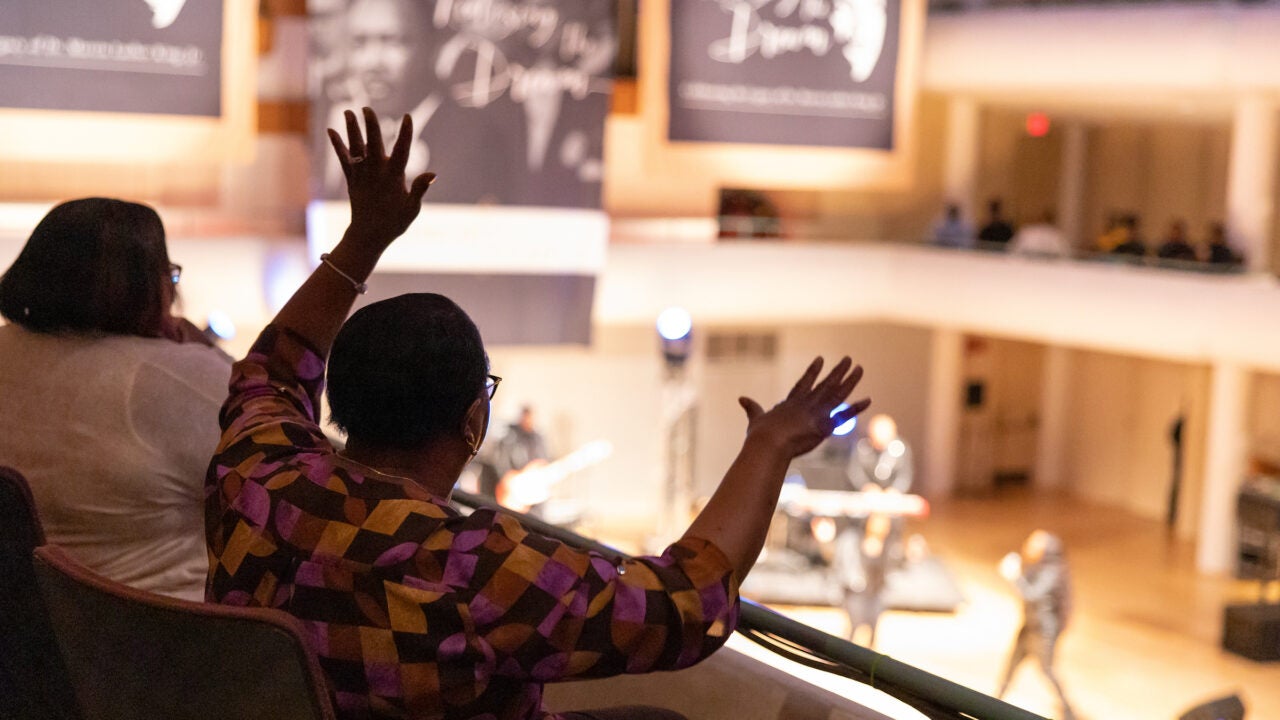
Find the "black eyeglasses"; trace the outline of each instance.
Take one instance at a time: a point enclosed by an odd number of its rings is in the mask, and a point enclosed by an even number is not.
[[[181,265],[174,263],[170,263],[168,267],[169,271],[169,277],[173,285],[177,285],[179,283],[183,269]]]
[[[502,380],[502,378],[495,375],[489,374],[486,379],[485,388],[486,391],[490,400],[492,400],[496,394],[498,386]]]

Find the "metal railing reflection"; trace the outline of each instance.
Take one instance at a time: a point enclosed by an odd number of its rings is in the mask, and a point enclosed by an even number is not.
[[[1011,249],[1008,243],[999,243],[976,241],[969,247],[952,247],[926,241],[925,244],[942,249],[960,252],[979,252],[993,254],[1005,254],[1027,258],[1037,258],[1049,260],[1077,261],[1138,267],[1145,267],[1213,275],[1242,275],[1250,272],[1244,262],[1216,263],[1205,260],[1185,260],[1159,257],[1153,254],[1138,255],[1092,250],[1075,250],[1068,254],[1051,254],[1018,252]]]
[[[1205,4],[1206,0],[929,0],[929,11],[934,12],[953,12],[993,8],[1051,6],[1108,5]],[[1277,0],[1227,0],[1216,4],[1256,5],[1273,3]]]

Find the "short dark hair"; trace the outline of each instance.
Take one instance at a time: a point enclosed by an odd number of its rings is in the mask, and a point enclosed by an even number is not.
[[[467,411],[483,389],[489,365],[479,331],[467,314],[447,297],[429,292],[403,295],[370,304],[353,314],[338,333],[330,354],[327,379],[331,421],[352,438],[378,446],[411,449],[458,431]]]
[[[166,309],[167,285],[171,283],[164,227],[157,213],[147,205],[106,198],[86,198],[65,202],[53,208],[37,225],[17,259],[0,279],[0,314],[9,321],[38,332],[81,331],[152,337],[160,336]]]

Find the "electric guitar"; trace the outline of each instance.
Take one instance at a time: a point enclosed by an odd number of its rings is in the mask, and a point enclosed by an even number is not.
[[[497,484],[495,495],[500,505],[519,512],[527,512],[534,506],[547,501],[553,487],[572,474],[603,461],[611,455],[614,446],[608,440],[597,440],[586,444],[571,453],[551,462],[537,460],[530,463],[524,468],[507,472]]]

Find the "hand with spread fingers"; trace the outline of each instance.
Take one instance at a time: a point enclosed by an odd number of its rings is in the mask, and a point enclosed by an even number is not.
[[[328,135],[347,181],[351,212],[351,221],[340,242],[328,253],[321,256],[321,264],[276,316],[274,325],[288,330],[305,341],[322,356],[326,356],[357,295],[367,289],[366,281],[383,253],[393,241],[408,229],[422,209],[422,199],[435,177],[433,173],[422,173],[406,184],[405,168],[408,161],[414,133],[412,121],[408,115],[403,117],[397,139],[389,156],[385,151],[377,115],[367,106],[363,111],[365,126],[363,133],[355,112],[345,111],[346,140],[334,129],[328,129]]]
[[[744,397],[738,399],[748,417],[747,433],[741,450],[718,487],[687,531],[686,536],[709,540],[723,551],[741,579],[749,572],[759,555],[768,531],[787,469],[792,459],[814,449],[839,426],[867,408],[871,400],[862,399],[835,413],[861,380],[862,369],[845,356],[822,381],[818,381],[823,365],[822,358],[816,358],[795,384],[786,398],[766,412],[757,401]]]
[[[789,460],[814,449],[839,426],[860,413],[871,404],[867,398],[854,403],[837,413],[833,412],[848,398],[861,379],[863,372],[861,366],[854,367],[849,357],[843,358],[827,376],[815,385],[823,366],[823,359],[819,357],[812,362],[784,400],[767,412],[754,400],[744,397],[738,399],[748,416],[748,438],[758,437],[780,450]]]
[[[399,133],[390,155],[386,155],[377,115],[367,106],[363,111],[365,126],[363,135],[355,113],[349,110],[345,114],[347,139],[345,143],[338,132],[330,127],[328,134],[347,181],[352,217],[352,228],[359,236],[382,244],[383,248],[406,230],[420,212],[423,197],[436,176],[432,173],[419,174],[407,188],[405,170],[414,136],[412,120],[408,114],[403,117]]]

